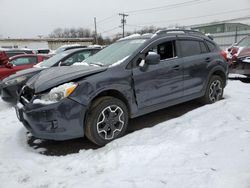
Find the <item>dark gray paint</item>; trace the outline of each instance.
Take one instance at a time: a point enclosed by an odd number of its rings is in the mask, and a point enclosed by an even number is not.
[[[33,89],[34,89],[35,93],[39,93],[46,90],[58,85],[80,78],[93,74],[104,71],[107,69],[105,68],[93,66],[71,66],[69,67],[63,66],[61,67],[53,67],[49,69],[43,71],[31,78],[26,84],[28,86]],[[39,82],[35,81],[39,79]]]
[[[181,52],[177,53],[178,57],[160,62],[160,64],[150,65],[142,69],[135,64],[136,60],[144,54],[152,45],[160,43],[167,40],[178,39],[178,37],[171,35],[160,35],[153,38],[149,38],[145,44],[126,60],[121,64],[114,67],[107,68],[93,67],[83,67],[82,70],[70,70],[62,75],[63,81],[60,79],[59,72],[63,73],[60,68],[54,68],[53,71],[46,71],[42,73],[37,77],[29,81],[29,86],[33,87],[36,93],[48,92],[48,89],[65,81],[67,82],[75,80],[79,85],[69,97],[59,102],[63,104],[58,112],[53,114],[52,119],[60,122],[60,126],[67,130],[70,122],[72,126],[72,130],[76,126],[81,128],[81,136],[83,136],[84,124],[86,112],[94,99],[101,95],[109,95],[122,99],[127,105],[132,118],[173,105],[203,96],[205,93],[206,86],[211,75],[218,71],[226,80],[228,72],[227,64],[220,56],[218,47],[215,52],[183,58]],[[50,105],[35,105],[31,103],[27,103],[24,107],[19,110],[23,114],[37,112],[38,119],[43,114],[48,114],[51,109],[58,110]],[[46,132],[35,133],[37,137],[45,138],[43,135],[46,134],[46,138],[56,140],[68,139],[68,137],[62,138],[61,134]],[[31,121],[31,117],[26,117],[21,120],[24,124],[28,122],[33,126],[36,126],[38,120]],[[69,100],[82,107],[74,111],[68,109],[73,106],[68,104]],[[78,119],[79,124],[73,125],[69,118]],[[209,40],[206,36],[202,37],[189,37],[193,39]],[[71,129],[70,137],[74,138],[79,137],[79,134],[74,134]],[[205,62],[207,56],[211,58],[209,62]],[[46,126],[44,123],[38,126]],[[52,72],[59,74],[48,74]],[[177,50],[180,48],[177,44]]]

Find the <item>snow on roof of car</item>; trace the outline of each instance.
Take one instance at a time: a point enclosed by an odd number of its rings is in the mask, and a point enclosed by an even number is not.
[[[117,41],[121,41],[129,39],[135,39],[142,36],[143,35],[141,35],[137,33],[135,34],[133,34],[120,39]]]

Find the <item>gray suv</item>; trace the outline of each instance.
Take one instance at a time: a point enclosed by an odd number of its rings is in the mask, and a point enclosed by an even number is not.
[[[31,78],[21,91],[19,102],[16,107],[17,116],[26,128],[37,138],[57,140],[64,140],[86,136],[90,140],[98,145],[104,145],[111,141],[124,135],[128,125],[128,119],[136,117],[164,108],[198,98],[206,104],[214,103],[222,98],[224,89],[226,85],[228,72],[228,65],[224,58],[223,53],[215,43],[203,34],[190,30],[160,30],[156,34],[125,38],[120,40],[87,59],[80,66],[62,67],[54,67],[43,71]]]

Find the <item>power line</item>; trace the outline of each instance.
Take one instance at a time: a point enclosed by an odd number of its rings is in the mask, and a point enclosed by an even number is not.
[[[235,18],[224,20],[219,21],[215,22],[211,22],[210,24],[218,24],[225,23],[233,21],[244,20],[250,20],[250,15],[247,15],[247,16]],[[185,25],[185,27],[196,27],[205,26],[209,24],[210,23],[205,23],[207,24],[201,24],[189,25]],[[132,25],[128,24],[127,26],[134,27],[144,28],[147,26]]]
[[[191,4],[197,4],[207,2],[212,0],[189,0],[191,1],[186,1],[181,3],[177,3],[168,5],[161,6],[150,8],[142,9],[127,11],[124,13],[136,14],[143,13],[151,11],[155,11],[155,10],[159,11],[161,9],[169,9],[181,7],[190,5]]]
[[[112,15],[100,20],[101,21],[96,22],[99,24],[107,21],[108,20],[112,19],[118,15],[116,14],[114,14]]]
[[[168,9],[181,7],[190,5],[191,4],[195,4],[207,2],[212,0],[191,0],[189,1],[188,1],[180,3],[173,4],[161,6],[150,8],[143,9],[139,9],[135,10],[127,11],[124,13],[129,13],[133,14],[146,12],[151,11],[151,12],[155,10],[164,9]],[[112,15],[102,19],[98,21],[97,20],[97,24],[99,24],[107,21],[110,20],[114,19],[117,15],[118,14],[112,14]],[[87,27],[92,26],[92,24],[88,24],[90,25],[84,26]]]
[[[214,24],[217,24],[229,22],[233,21],[244,20],[250,20],[250,15],[242,17],[241,17],[229,19],[215,22],[211,22]],[[193,25],[189,25],[188,27],[196,27],[206,25],[204,24],[197,24]]]
[[[100,32],[101,34],[110,32],[116,29],[121,28],[117,26],[111,29]]]
[[[221,15],[230,13],[235,12],[247,11],[250,10],[250,8],[246,8],[244,9],[232,10],[223,12],[210,14],[198,16],[189,17],[178,19],[166,20],[154,22],[141,23],[140,25],[134,24],[136,25],[129,25],[127,26],[143,27],[147,26],[147,24],[165,23],[166,22],[182,21],[185,20],[194,19],[208,17]]]

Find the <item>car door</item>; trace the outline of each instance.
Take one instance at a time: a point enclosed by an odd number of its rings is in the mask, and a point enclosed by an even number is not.
[[[12,74],[13,74],[18,71],[26,69],[33,67],[33,65],[37,63],[37,58],[34,56],[30,56],[26,57],[18,57],[14,59],[13,58],[10,62],[13,66],[14,67],[6,68],[8,67],[2,69],[1,73],[1,77],[2,79]]]
[[[133,75],[135,94],[139,109],[146,108],[155,105],[171,102],[178,99],[182,97],[183,93],[183,76],[182,59],[178,58],[178,54],[176,50],[176,41],[174,40],[165,39],[155,43],[151,45],[145,50],[141,53],[137,60],[138,65],[133,68]],[[161,59],[159,64],[153,65],[145,65],[143,68],[139,66],[144,60],[146,56],[150,51],[155,52],[159,54]]]
[[[181,55],[183,59],[184,81],[183,90],[184,88],[184,96],[188,96],[190,95],[197,94],[202,91],[204,85],[206,80],[208,71],[207,70],[207,66],[211,59],[212,58],[206,45],[203,40],[188,38],[184,38],[178,40],[179,45],[181,49]]]
[[[25,69],[33,67],[33,65],[37,63],[37,57],[35,56],[28,56],[26,57],[19,57],[12,60],[9,62],[13,65],[13,69],[16,71]]]

